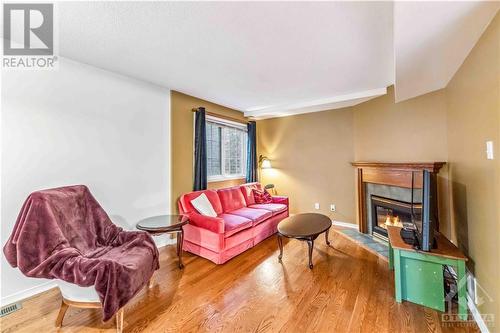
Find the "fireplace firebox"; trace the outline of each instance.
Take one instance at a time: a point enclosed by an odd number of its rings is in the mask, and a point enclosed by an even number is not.
[[[371,195],[371,206],[372,216],[371,221],[372,225],[371,228],[373,235],[385,240],[388,240],[387,227],[391,225],[402,227],[404,223],[412,223],[412,204],[410,203],[374,195]],[[421,210],[421,204],[413,204],[413,211],[416,219],[420,218]]]

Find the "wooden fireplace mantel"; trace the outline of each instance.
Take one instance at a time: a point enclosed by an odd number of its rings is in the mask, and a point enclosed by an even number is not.
[[[365,183],[371,183],[408,188],[414,187],[419,188],[422,184],[422,177],[413,178],[413,172],[426,170],[436,175],[447,162],[365,162],[357,161],[351,163],[357,170],[358,219],[360,232],[367,233],[368,231],[365,202],[366,202]]]
[[[354,167],[361,168],[367,168],[382,169],[395,170],[416,171],[427,170],[431,172],[437,173],[447,162],[366,162],[356,161],[351,163]]]

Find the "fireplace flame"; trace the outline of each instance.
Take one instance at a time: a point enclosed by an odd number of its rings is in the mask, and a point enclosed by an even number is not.
[[[401,227],[403,226],[399,217],[400,216],[393,216],[387,213],[385,222],[383,226],[385,229],[387,225],[388,226],[396,226]]]
[[[391,217],[388,213],[386,216],[385,226],[386,225],[392,225]]]

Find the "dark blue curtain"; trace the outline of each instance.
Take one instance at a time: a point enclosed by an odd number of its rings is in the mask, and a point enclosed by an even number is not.
[[[199,107],[195,113],[195,152],[194,175],[194,181],[193,190],[197,191],[200,190],[205,190],[207,187],[207,160],[206,137],[206,125],[205,108]]]
[[[247,125],[248,134],[247,147],[247,163],[246,182],[257,182],[257,163],[256,140],[256,121],[250,121]]]

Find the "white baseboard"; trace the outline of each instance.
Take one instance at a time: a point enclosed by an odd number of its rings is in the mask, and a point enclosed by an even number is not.
[[[332,225],[343,227],[351,228],[354,229],[359,230],[358,225],[356,224],[345,222],[332,220]]]
[[[467,304],[470,311],[479,328],[482,333],[490,333],[489,329],[488,328],[474,302],[470,297],[471,296],[467,295]]]
[[[23,290],[7,296],[0,298],[0,307],[14,303],[19,302],[51,289],[57,287],[56,280],[51,280],[37,286]],[[168,245],[175,244],[176,240],[174,239],[162,239],[155,242],[157,247],[160,248]]]
[[[34,287],[23,290],[7,296],[1,298],[0,302],[0,306],[4,306],[10,304],[21,301],[53,288],[57,287],[56,283],[53,279],[44,283]]]

